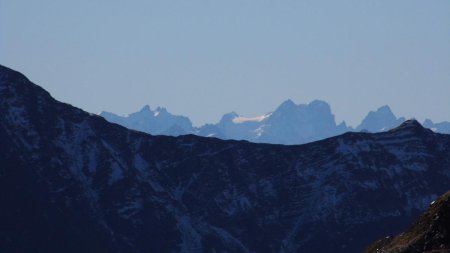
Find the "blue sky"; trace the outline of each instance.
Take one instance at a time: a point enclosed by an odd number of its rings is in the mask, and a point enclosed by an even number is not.
[[[19,70],[58,99],[92,112],[105,110],[123,114],[136,111],[146,104],[154,108],[159,104],[174,113],[189,116],[196,125],[218,121],[222,114],[233,111],[245,116],[255,116],[271,111],[288,97],[297,103],[306,103],[318,98],[329,102],[338,120],[344,119],[355,126],[369,111],[388,103],[397,115],[422,119],[427,117],[437,121],[450,120],[450,0],[418,1],[414,0],[270,1],[266,0],[188,1],[175,0],[153,1],[42,1],[0,0],[0,64]]]

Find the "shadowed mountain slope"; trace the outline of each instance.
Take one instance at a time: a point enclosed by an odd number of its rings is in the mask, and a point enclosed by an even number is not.
[[[394,234],[405,228],[427,207],[429,202],[449,188],[450,170],[450,136],[432,133],[415,121],[407,121],[397,128],[378,134],[350,133],[301,146],[290,146],[249,143],[245,141],[226,141],[189,135],[178,137],[154,136],[130,130],[53,99],[46,91],[32,83],[20,73],[0,66],[0,180],[0,252],[359,252],[369,243],[386,234]]]
[[[445,253],[450,252],[450,192],[449,191],[431,204],[427,211],[405,232],[395,237],[388,237],[373,244],[366,250],[366,253],[433,253]]]

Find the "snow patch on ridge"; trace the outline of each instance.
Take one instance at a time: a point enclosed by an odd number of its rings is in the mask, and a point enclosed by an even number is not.
[[[249,122],[261,122],[271,116],[271,112],[270,114],[266,114],[261,116],[253,117],[243,117],[239,116],[232,119],[232,122],[238,124]]]

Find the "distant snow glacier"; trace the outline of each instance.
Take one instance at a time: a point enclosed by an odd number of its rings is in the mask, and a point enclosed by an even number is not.
[[[124,116],[120,116],[110,112],[103,111],[99,115],[111,122],[136,130],[155,135],[167,135],[176,136],[188,134],[224,139],[245,140],[260,143],[285,144],[302,144],[334,136],[351,131],[382,132],[398,126],[405,121],[404,117],[397,118],[387,104],[369,113],[356,128],[347,126],[345,122],[337,124],[328,103],[318,100],[313,101],[308,104],[296,104],[291,100],[287,100],[272,112],[256,117],[249,118],[241,116],[234,112],[225,114],[217,124],[206,124],[200,127],[194,127],[188,117],[170,114],[165,108],[159,107],[153,110],[147,105],[137,112]],[[450,122],[434,123],[428,119],[423,122],[424,127],[429,128],[436,132],[450,134]]]

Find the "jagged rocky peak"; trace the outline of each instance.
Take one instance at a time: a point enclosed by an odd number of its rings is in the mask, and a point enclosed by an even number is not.
[[[311,109],[316,111],[319,112],[325,113],[327,114],[331,114],[331,110],[330,106],[327,102],[320,100],[315,100],[308,104],[308,105]]]
[[[285,112],[289,112],[297,109],[297,106],[290,98],[279,105],[277,109],[274,111],[278,112],[282,111]]]
[[[395,119],[395,115],[392,113],[391,109],[388,105],[384,105],[384,106],[379,107],[376,112],[376,113],[381,114],[387,115],[391,117],[394,117]]]
[[[389,106],[385,105],[380,107],[375,111],[370,111],[368,114],[363,120],[360,125],[356,129],[357,131],[366,130],[370,132],[379,132],[386,131],[393,128],[398,126],[405,120],[403,117],[397,118],[391,110]]]
[[[191,120],[186,117],[182,116],[171,115],[167,110],[165,107],[162,107],[158,106],[153,113],[155,117],[171,117],[175,116],[176,117],[183,118],[190,121]]]
[[[208,131],[205,130],[206,126],[200,127],[196,133],[205,136],[225,136],[224,139],[248,140],[254,142],[261,142],[281,144],[299,144],[321,139],[351,130],[343,123],[338,126],[335,122],[334,116],[328,103],[320,100],[315,100],[307,104],[295,104],[290,98],[279,105],[275,111],[255,117],[241,117],[235,112],[233,112],[223,115],[219,123],[215,124],[215,131],[221,131],[216,134],[210,131],[213,129],[209,127]]]
[[[151,109],[149,105],[145,105],[140,111],[141,112],[151,112]]]
[[[447,192],[437,200],[432,202],[427,210],[407,231],[395,237],[389,236],[372,244],[366,249],[365,253],[411,253],[415,252],[434,253],[446,253],[450,252],[450,192]]]
[[[374,117],[384,120],[388,121],[389,120],[396,120],[397,118],[392,111],[388,105],[385,105],[380,107],[375,111],[370,111],[367,117]]]
[[[152,111],[149,105],[145,105],[140,111],[124,116],[120,116],[113,113],[105,112],[101,112],[100,115],[110,122],[119,124],[128,128],[152,134],[160,134],[177,136],[180,133],[186,134],[195,131],[189,118],[182,116],[174,115],[167,111],[167,109],[163,107],[158,107]]]
[[[216,124],[208,124],[195,128],[187,117],[173,115],[163,107],[158,107],[152,111],[148,105],[139,111],[123,117],[105,111],[99,114],[109,121],[133,129],[153,134],[165,134],[176,135],[179,127],[183,128],[185,133],[190,133],[202,136],[214,136],[224,139],[247,140],[253,142],[262,142],[278,144],[301,144],[334,136],[350,131],[367,132],[384,132],[397,127],[406,120],[402,117],[396,118],[390,107],[386,105],[368,113],[360,125],[355,128],[347,125],[344,121],[337,124],[329,104],[321,100],[314,100],[310,103],[296,104],[293,100],[289,99],[279,105],[274,111],[253,117],[244,117],[233,111],[222,116]],[[450,133],[450,122],[434,123],[428,119],[424,123],[427,128],[439,133]]]
[[[332,128],[336,127],[335,119],[330,106],[327,102],[319,100],[315,100],[311,102],[306,106],[306,110],[307,116],[309,116],[314,121],[319,122],[319,125],[327,125]]]
[[[158,106],[155,111],[159,112],[163,112],[167,113],[168,112],[166,108],[164,107]]]
[[[329,104],[324,101],[318,100],[313,101],[308,104],[302,104],[296,105],[290,98],[281,104],[275,111],[273,114],[274,116],[281,115],[285,117],[286,115],[287,119],[295,119],[298,117],[300,117],[307,121],[308,118],[312,119],[316,119],[320,121],[330,119],[332,116],[334,121],[334,117],[332,114]]]
[[[233,119],[239,117],[239,115],[237,113],[233,111],[233,112],[228,113],[223,115],[220,121],[221,122],[225,123],[226,122],[232,122]]]

